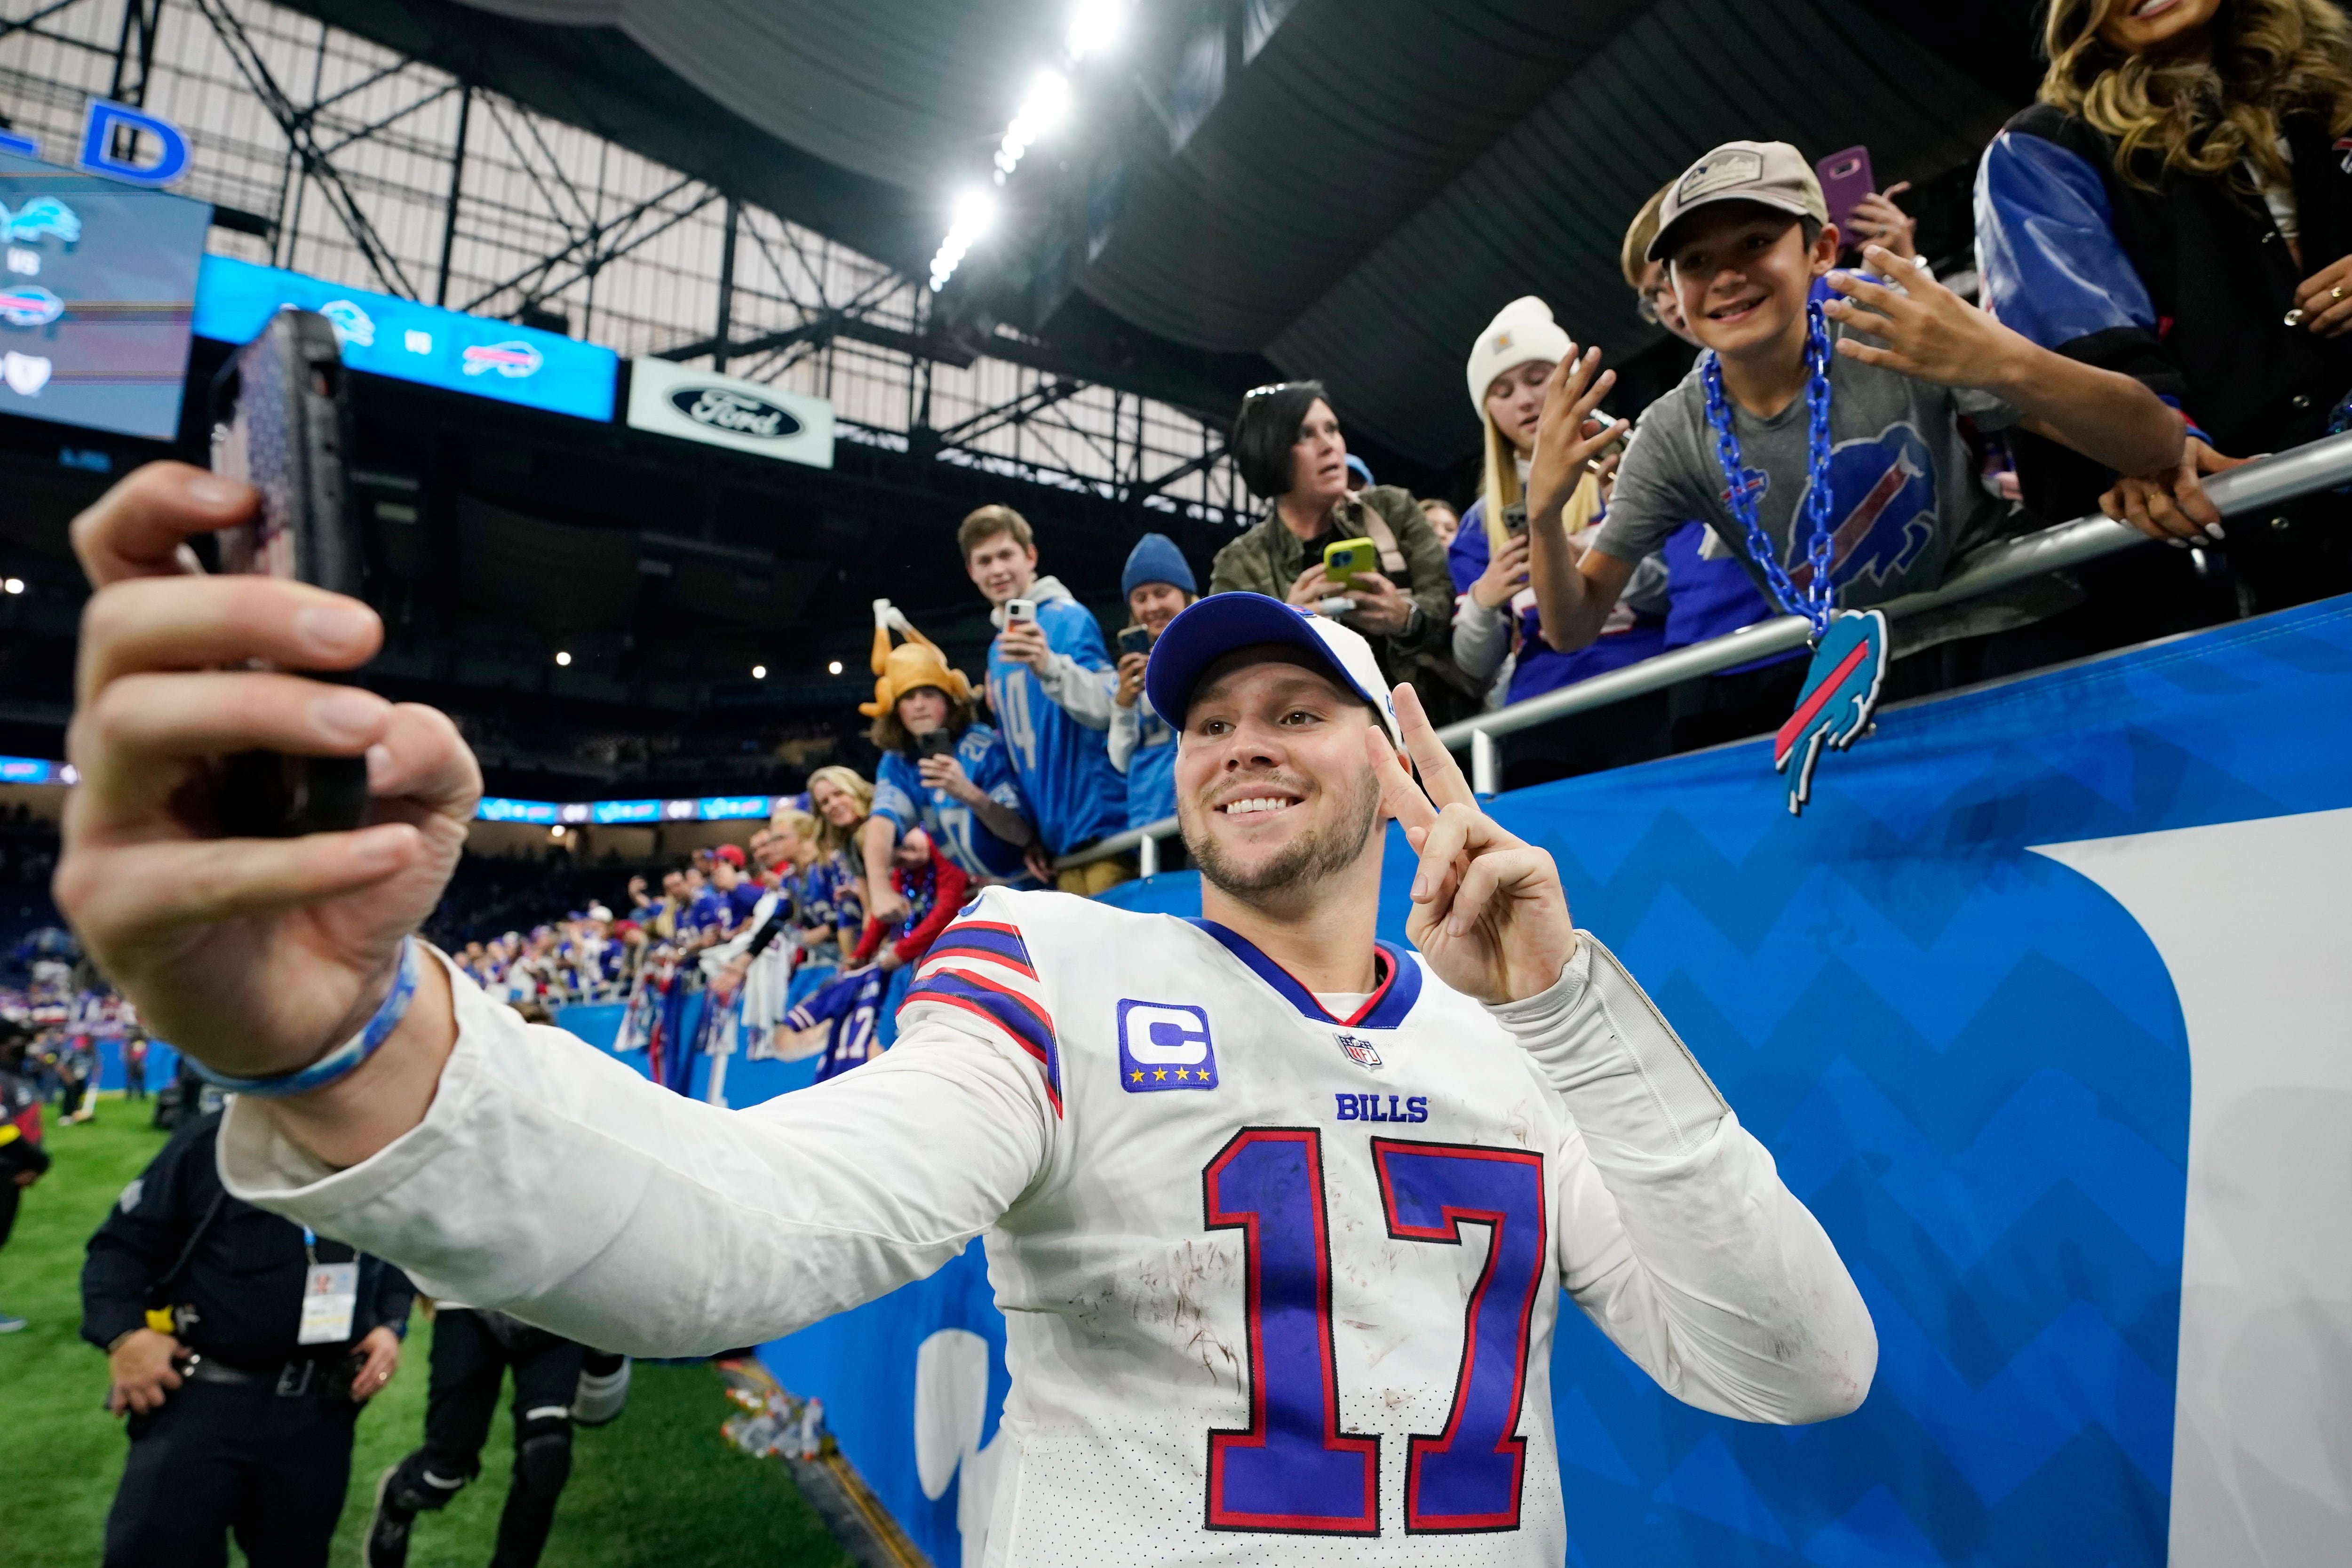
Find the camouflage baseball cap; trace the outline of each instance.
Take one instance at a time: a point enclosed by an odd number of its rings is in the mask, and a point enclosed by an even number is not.
[[[1720,144],[1696,162],[1669,187],[1658,215],[1658,227],[1645,255],[1648,261],[1664,260],[1682,219],[1706,205],[1733,200],[1760,205],[1827,225],[1827,206],[1815,173],[1797,149],[1789,143],[1738,141]]]

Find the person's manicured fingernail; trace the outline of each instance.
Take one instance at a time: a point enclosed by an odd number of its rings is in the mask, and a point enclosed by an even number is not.
[[[389,748],[381,743],[368,748],[365,756],[369,785],[372,791],[381,793],[389,786],[396,772],[396,763]]]
[[[373,615],[363,606],[346,601],[309,605],[297,612],[293,624],[297,637],[315,654],[328,658],[340,657],[357,650],[363,644],[373,627]]]
[[[199,472],[189,477],[185,482],[184,490],[188,499],[205,508],[217,508],[230,506],[242,498],[243,487],[232,480],[214,474]]]
[[[361,742],[379,731],[386,706],[383,700],[362,690],[342,688],[313,700],[309,712],[313,728],[330,741],[341,742]]]
[[[383,824],[356,832],[349,843],[352,859],[364,868],[388,867],[398,862],[405,853],[412,830],[400,824]]]
[[[2217,521],[2207,526],[2207,531],[2210,537],[2217,542],[2224,541],[2226,537],[2225,531],[2221,522]]]
[[[2185,549],[2189,547],[2189,540],[2175,537],[2168,537],[2165,542],[2172,547],[2178,549]]]

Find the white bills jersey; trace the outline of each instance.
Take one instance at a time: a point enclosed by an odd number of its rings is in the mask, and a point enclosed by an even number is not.
[[[1546,1369],[1562,1289],[1667,1390],[1700,1407],[1762,1421],[1819,1420],[1859,1403],[1875,1363],[1869,1318],[1833,1249],[1630,976],[1589,936],[1549,992],[1491,1010],[1448,989],[1410,951],[1381,949],[1377,990],[1340,1018],[1234,931],[1048,893],[989,889],[944,931],[918,969],[892,1051],[834,1081],[736,1113],[682,1100],[553,1029],[529,1026],[456,981],[459,1037],[424,1124],[361,1165],[336,1173],[236,1110],[221,1141],[230,1190],[403,1265],[423,1288],[491,1305],[572,1336],[640,1354],[681,1354],[772,1338],[933,1271],[983,1234],[1012,1373],[994,1497],[963,1515],[985,1521],[987,1562],[1024,1565],[1229,1563],[1559,1565],[1566,1550]]]
[[[947,931],[920,966],[901,1027],[930,1016],[980,1021],[1032,1058],[1057,1114],[1043,1168],[987,1237],[991,1279],[1006,1316],[1013,1388],[1003,1424],[1016,1446],[992,1525],[992,1560],[1068,1565],[1274,1557],[1296,1563],[1559,1563],[1566,1547],[1546,1371],[1562,1279],[1591,1288],[1597,1303],[1630,1259],[1611,1201],[1564,1104],[1528,1054],[1486,1009],[1435,981],[1410,951],[1381,945],[1377,989],[1346,1017],[1334,1016],[1295,978],[1239,934],[1212,922],[1129,914],[1057,896],[990,894]]]

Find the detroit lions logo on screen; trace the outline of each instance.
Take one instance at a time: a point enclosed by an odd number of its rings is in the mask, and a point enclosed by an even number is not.
[[[37,196],[12,212],[0,204],[0,237],[11,242],[33,242],[44,237],[54,237],[68,247],[79,243],[82,228],[80,217],[68,206],[55,197]]]
[[[1933,541],[1936,501],[1931,455],[1925,441],[1912,426],[1898,422],[1874,438],[1858,438],[1835,447],[1830,458],[1832,503],[1832,577],[1842,590],[1857,582],[1884,586],[1916,563]],[[1801,529],[1789,546],[1788,564],[1792,584],[1801,592],[1811,577]],[[1799,495],[1795,515],[1801,520],[1807,497]]]

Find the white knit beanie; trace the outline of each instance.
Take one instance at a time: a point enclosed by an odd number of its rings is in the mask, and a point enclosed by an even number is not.
[[[1567,332],[1555,322],[1550,308],[1539,298],[1526,295],[1505,306],[1481,333],[1470,353],[1465,374],[1473,408],[1483,416],[1487,389],[1498,375],[1531,360],[1556,362],[1567,356],[1573,346]]]

